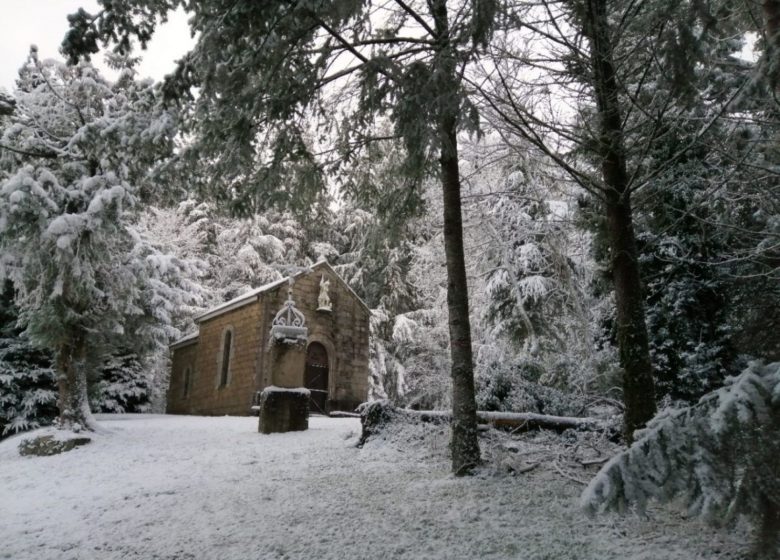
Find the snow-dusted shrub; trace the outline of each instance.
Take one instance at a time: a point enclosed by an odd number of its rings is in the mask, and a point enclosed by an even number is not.
[[[447,413],[435,412],[417,412],[406,409],[397,408],[387,400],[380,400],[362,404],[358,409],[361,415],[361,436],[356,446],[362,447],[370,442],[376,445],[382,445],[389,444],[400,447],[406,453],[412,453],[419,452],[423,448],[429,447],[432,439],[442,442],[448,440],[451,414]],[[448,444],[444,443],[440,448],[446,448]]]
[[[377,434],[381,431],[383,426],[390,422],[397,413],[396,409],[391,405],[390,401],[383,399],[361,404],[358,409],[361,416],[361,423],[362,431],[360,439],[357,446],[361,448],[370,437]]]
[[[476,381],[477,399],[478,410],[509,412],[534,412],[538,413],[565,416],[576,416],[581,414],[584,406],[582,401],[574,395],[543,384],[525,379],[516,371],[502,370],[493,372],[489,375],[478,374]]]
[[[565,391],[550,385],[547,364],[523,354],[519,357],[503,344],[495,343],[478,345],[475,374],[477,409],[487,411],[514,412],[531,412],[567,416],[580,416],[585,408],[584,394],[574,391]]]
[[[589,484],[581,498],[583,508],[592,513],[610,511],[624,512],[631,506],[642,512],[650,499],[668,501],[678,497],[684,497],[691,512],[717,524],[727,523],[741,514],[750,517],[756,525],[757,556],[775,559],[780,551],[780,400],[780,362],[766,365],[753,361],[739,376],[728,379],[724,387],[705,395],[695,406],[662,411],[637,436],[632,446],[609,461]]]

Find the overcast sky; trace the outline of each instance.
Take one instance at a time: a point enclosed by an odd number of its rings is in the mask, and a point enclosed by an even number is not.
[[[0,87],[10,92],[13,88],[18,69],[25,61],[31,44],[38,45],[40,58],[60,58],[59,46],[68,28],[66,16],[81,7],[91,13],[97,12],[97,0],[0,0],[2,15],[0,26]],[[186,14],[177,11],[166,24],[158,29],[147,51],[143,52],[143,60],[139,68],[140,76],[159,79],[172,70],[176,59],[188,51],[193,42],[190,38]],[[110,78],[112,73],[103,65],[102,57],[99,53],[93,60],[105,73]]]

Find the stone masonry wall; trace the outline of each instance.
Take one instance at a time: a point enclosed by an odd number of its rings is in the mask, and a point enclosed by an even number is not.
[[[214,415],[249,415],[254,393],[276,382],[289,386],[294,379],[304,380],[301,360],[291,360],[297,371],[273,372],[273,356],[270,345],[270,328],[273,317],[286,301],[288,285],[284,284],[260,295],[259,300],[200,323],[198,343],[175,349],[168,400],[168,412],[173,413]],[[297,308],[304,314],[309,332],[308,342],[320,342],[327,350],[329,361],[329,410],[351,410],[368,397],[368,311],[326,266],[315,265],[314,270],[295,279],[293,295]],[[223,334],[227,327],[233,328],[232,354],[227,385],[219,388]],[[324,273],[330,280],[331,312],[317,311],[321,277]],[[189,396],[183,397],[183,380],[186,364],[194,365]]]
[[[185,414],[189,412],[189,396],[184,396],[184,389],[185,371],[189,366],[192,376],[194,375],[197,352],[197,340],[192,343],[175,349],[173,353],[171,368],[170,382],[167,397],[167,412],[173,414]]]
[[[258,367],[261,307],[257,301],[200,323],[195,375],[190,393],[188,413],[210,415],[249,415],[253,396],[257,388],[256,376],[258,372]],[[227,384],[220,387],[220,375],[222,364],[222,349],[224,332],[228,328],[232,329],[231,355]]]
[[[351,410],[368,398],[368,321],[369,313],[341,281],[326,267],[315,266],[313,272],[296,278],[293,288],[293,298],[297,307],[305,316],[308,329],[308,343],[319,342],[327,349],[329,361],[329,410]],[[264,295],[264,303],[271,311],[280,309],[287,297],[288,285],[284,285]],[[330,279],[329,291],[332,312],[317,311],[321,278],[324,274]]]

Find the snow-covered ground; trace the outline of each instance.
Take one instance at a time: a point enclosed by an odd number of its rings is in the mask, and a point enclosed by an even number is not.
[[[581,486],[571,478],[588,478],[584,470],[575,476],[544,434],[515,438],[490,432],[482,445],[489,464],[475,477],[455,478],[449,474],[446,427],[426,425],[408,427],[367,443],[363,450],[354,447],[361,428],[357,419],[311,418],[309,431],[274,435],[258,435],[255,418],[123,415],[98,417],[105,429],[87,446],[53,457],[22,457],[17,454],[18,437],[0,443],[0,557],[16,560],[123,559],[209,560],[288,559],[442,559],[501,558],[566,560],[611,559],[678,560],[739,558],[747,538],[744,532],[714,531],[667,509],[653,511],[649,519],[607,517],[589,521],[576,508]],[[508,468],[519,468],[538,461],[540,466],[524,474],[508,475]]]

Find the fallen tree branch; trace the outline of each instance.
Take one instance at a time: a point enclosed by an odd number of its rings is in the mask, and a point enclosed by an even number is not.
[[[580,479],[574,476],[563,471],[563,470],[560,466],[557,461],[553,461],[552,464],[553,468],[562,476],[565,478],[583,486],[587,486],[588,482]]]
[[[578,460],[579,463],[584,467],[597,465],[601,465],[607,462],[611,457],[603,457],[595,459],[587,460]]]

